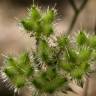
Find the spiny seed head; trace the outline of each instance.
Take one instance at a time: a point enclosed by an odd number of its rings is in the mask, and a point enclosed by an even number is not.
[[[91,50],[88,48],[84,48],[80,50],[79,55],[79,59],[82,61],[88,61],[90,58],[91,54]]]
[[[53,30],[52,25],[46,24],[43,26],[43,31],[45,36],[49,37],[54,31]]]
[[[29,13],[32,19],[35,21],[39,20],[41,17],[40,11],[38,7],[35,5],[34,4],[31,8],[30,12]]]
[[[56,10],[54,9],[49,9],[48,7],[46,14],[44,14],[43,19],[44,22],[50,24],[54,21],[56,14]]]
[[[26,79],[22,76],[18,76],[14,78],[13,82],[17,88],[20,88],[24,87],[25,83],[26,85]]]
[[[32,28],[33,24],[32,21],[29,19],[23,19],[21,22],[21,23],[23,26],[26,31],[27,29],[27,32],[30,31],[28,32],[32,31],[33,27]]]
[[[81,46],[82,45],[86,44],[87,42],[87,38],[85,33],[81,31],[80,31],[77,37],[77,44]]]
[[[83,76],[84,72],[82,69],[78,68],[79,69],[75,69],[71,72],[71,76],[76,79],[79,80],[81,80],[82,76]]]
[[[66,47],[69,43],[69,41],[68,37],[64,36],[61,36],[57,38],[58,47],[59,46],[62,48]]]
[[[4,71],[6,75],[10,78],[13,78],[17,75],[17,71],[15,70],[13,66],[12,66],[5,68]]]

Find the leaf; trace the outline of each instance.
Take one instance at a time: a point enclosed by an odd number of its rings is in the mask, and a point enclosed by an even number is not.
[[[49,46],[45,40],[41,40],[39,43],[38,51],[38,55],[41,59],[47,63],[48,63],[49,59],[53,58],[52,57],[52,53],[49,47]]]
[[[68,62],[75,63],[77,62],[77,59],[78,57],[76,53],[73,49],[66,48],[65,58]]]
[[[28,65],[24,67],[26,68],[22,69],[24,70],[24,75],[28,77],[33,75],[33,71],[34,71],[32,66]]]
[[[22,67],[25,65],[29,64],[30,62],[29,54],[26,52],[22,52],[24,53],[21,53],[20,57],[19,55],[18,61],[20,64],[21,66],[22,64]]]
[[[6,66],[9,65],[14,66],[16,63],[14,58],[12,57],[8,57],[6,60]]]
[[[29,54],[26,52],[25,52],[21,54],[18,59],[18,64],[17,65],[22,68],[20,69],[23,71],[23,75],[29,76],[32,75],[33,71],[33,70],[30,60]]]
[[[25,83],[26,85],[26,81],[25,77],[21,76],[20,77],[19,75],[15,77],[13,82],[17,88],[21,88],[24,87]]]
[[[47,70],[48,71],[42,72],[42,78],[49,81],[55,78],[57,74],[56,69],[54,68],[49,67]]]
[[[78,68],[73,69],[73,72],[72,70],[71,75],[74,79],[81,80],[84,74],[84,71],[78,67]]]
[[[38,21],[41,17],[40,11],[38,7],[35,5],[33,5],[29,11],[29,16],[31,16],[31,19],[35,21]]]
[[[60,48],[64,48],[64,47],[68,46],[69,42],[68,37],[64,36],[59,37],[57,38],[57,42]]]
[[[29,31],[33,31],[33,22],[29,19],[23,19],[22,21],[21,19],[21,24],[22,24],[25,30]]]
[[[80,60],[84,62],[84,61],[88,61],[90,58],[91,54],[91,50],[88,48],[82,48],[79,53],[79,56]]]
[[[32,83],[37,89],[42,90],[45,86],[43,85],[46,85],[46,81],[45,83],[44,80],[39,76],[34,78],[33,77]]]
[[[43,30],[41,25],[39,21],[35,21],[33,24],[33,30],[36,34],[36,36],[40,36],[42,31]]]
[[[40,35],[42,31],[42,28],[39,21],[35,21],[30,19],[25,19],[21,21],[21,23],[23,26],[25,30],[33,32]]]
[[[44,24],[43,27],[43,34],[47,37],[48,37],[54,32],[52,26],[53,25],[46,24]]]
[[[4,69],[4,73],[10,78],[13,79],[18,73],[18,72],[13,66],[9,66],[11,67],[8,67]]]
[[[70,63],[62,62],[60,65],[62,69],[68,72],[72,72],[71,71],[74,67],[74,65]]]
[[[60,76],[57,76],[57,77],[52,80],[52,81],[47,83],[44,89],[44,91],[48,93],[52,93],[56,91],[56,90],[62,86],[67,84],[67,79]]]
[[[45,15],[44,13],[43,20],[45,24],[51,24],[53,22],[56,15],[56,11],[53,9],[47,9],[47,11]]]
[[[82,31],[81,30],[77,37],[77,43],[80,47],[81,46],[88,43],[86,42],[88,41],[86,36],[84,32]]]
[[[67,81],[67,79],[62,77],[63,76],[57,75],[52,79],[49,80],[42,77],[42,74],[41,76],[39,75],[40,76],[34,79],[32,80],[34,81],[32,81],[36,88],[44,92],[50,93],[54,93],[53,92],[57,90],[55,89],[57,89],[63,85],[63,84],[66,85]],[[47,74],[46,73],[46,75],[47,75]]]

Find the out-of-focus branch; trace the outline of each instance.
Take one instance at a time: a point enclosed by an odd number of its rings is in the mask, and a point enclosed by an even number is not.
[[[79,11],[82,11],[87,3],[88,1],[89,0],[84,0],[81,6],[80,7]]]
[[[74,0],[69,0],[69,2],[72,7],[74,11],[75,12],[71,23],[68,29],[67,34],[68,35],[69,35],[74,27],[78,17],[80,13],[81,13],[88,1],[89,0],[83,0],[83,2],[80,7],[81,8],[77,8],[77,7]]]
[[[70,83],[69,84],[70,89],[71,88],[73,92],[80,96],[84,95],[83,94],[83,88],[79,87],[79,86],[72,82]]]
[[[75,12],[78,10],[76,6],[74,1],[73,0],[69,0],[69,2]]]

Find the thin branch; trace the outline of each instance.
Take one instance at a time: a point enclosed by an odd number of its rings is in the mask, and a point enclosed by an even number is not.
[[[78,10],[74,15],[72,20],[71,23],[71,24],[67,32],[67,35],[69,35],[74,27],[78,18],[78,17],[80,13]]]
[[[85,7],[86,3],[87,5],[88,0],[84,0],[81,6],[80,7],[79,11],[82,11]]]
[[[74,1],[73,0],[69,0],[69,2],[75,12],[79,9],[77,8]]]
[[[69,35],[74,27],[78,18],[78,17],[82,11],[85,7],[86,3],[87,5],[88,0],[84,0],[80,7],[81,8],[77,8],[75,4],[74,0],[69,0],[69,2],[74,10],[75,14],[74,15],[70,26],[67,32],[67,35]]]

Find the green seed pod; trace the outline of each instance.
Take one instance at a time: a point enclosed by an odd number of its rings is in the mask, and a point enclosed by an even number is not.
[[[32,20],[37,21],[41,18],[41,13],[40,15],[39,8],[37,6],[33,5],[29,13],[29,14],[32,18]]]
[[[16,66],[18,62],[16,60],[14,57],[9,57],[6,61],[6,66],[11,67],[9,66],[14,66],[12,67],[17,68],[17,66]]]
[[[52,25],[46,24],[43,26],[43,34],[48,37],[53,33],[53,30]]]
[[[29,54],[26,52],[25,52],[21,54],[18,59],[19,65],[22,65],[22,67],[26,65],[27,63],[27,66],[30,62]]]
[[[48,62],[52,57],[52,53],[47,42],[45,40],[41,40],[39,43],[38,50],[38,55],[41,59],[47,63],[48,63]]]
[[[9,66],[11,67],[8,67],[4,69],[4,73],[10,78],[14,78],[18,73],[14,67],[13,66]]]
[[[44,82],[43,78],[41,78],[40,76],[38,77],[33,78],[32,83],[36,88],[43,91],[43,89],[45,86],[43,85],[46,85],[46,82]]]
[[[43,90],[48,93],[53,93],[55,91],[60,87],[64,85],[66,85],[67,81],[67,79],[57,75],[56,77],[49,82],[46,82],[45,86]]]
[[[27,67],[26,65],[24,69],[23,67],[24,73],[24,75],[28,77],[31,76],[32,76],[33,70],[33,68],[29,65],[27,65]]]
[[[65,57],[68,62],[75,63],[77,62],[77,59],[78,57],[76,53],[73,49],[69,49],[67,48],[66,50]]]
[[[48,79],[43,78],[42,75],[39,77],[34,79],[32,82],[35,86],[35,87],[44,92],[49,93],[53,93],[53,92],[57,90],[55,89],[57,89],[63,85],[64,83],[66,86],[67,80],[68,79],[61,77],[63,76],[56,75],[54,78]]]
[[[33,24],[31,20],[29,19],[25,19],[21,21],[22,26],[23,24],[24,29],[28,31],[32,31],[33,29]]]
[[[88,48],[84,48],[80,50],[79,55],[80,60],[84,62],[84,61],[88,61],[90,58],[91,54],[91,50]]]
[[[63,63],[59,65],[61,66],[61,68],[66,71],[69,72],[74,68],[74,65],[70,63],[61,62]]]
[[[15,85],[17,88],[20,88],[24,87],[24,86],[26,82],[25,78],[21,76],[17,76],[13,79],[15,80],[13,81]]]
[[[71,72],[71,76],[76,79],[81,80],[84,74],[84,71],[82,69],[78,68],[76,69],[75,69]]]
[[[53,9],[48,9],[46,13],[45,15],[44,13],[43,20],[44,22],[48,24],[51,24],[53,22],[56,15],[56,11]]]
[[[28,32],[32,31],[30,32],[35,32],[35,33],[40,35],[42,31],[42,28],[39,21],[35,21],[28,19],[24,20],[22,20],[21,23],[23,25],[24,29],[28,31]]]
[[[42,72],[42,78],[46,80],[47,81],[49,81],[55,78],[57,74],[55,67],[54,69],[50,67],[49,67],[46,72]]]
[[[69,44],[69,42],[68,37],[64,36],[59,37],[57,38],[57,42],[60,48],[63,48]]]
[[[39,21],[35,22],[34,22],[33,26],[33,30],[36,34],[36,36],[40,36],[42,31],[42,29],[41,25]]]
[[[88,41],[86,35],[85,36],[84,32],[80,31],[80,32],[77,37],[77,44],[80,46],[88,43],[86,42]]]

